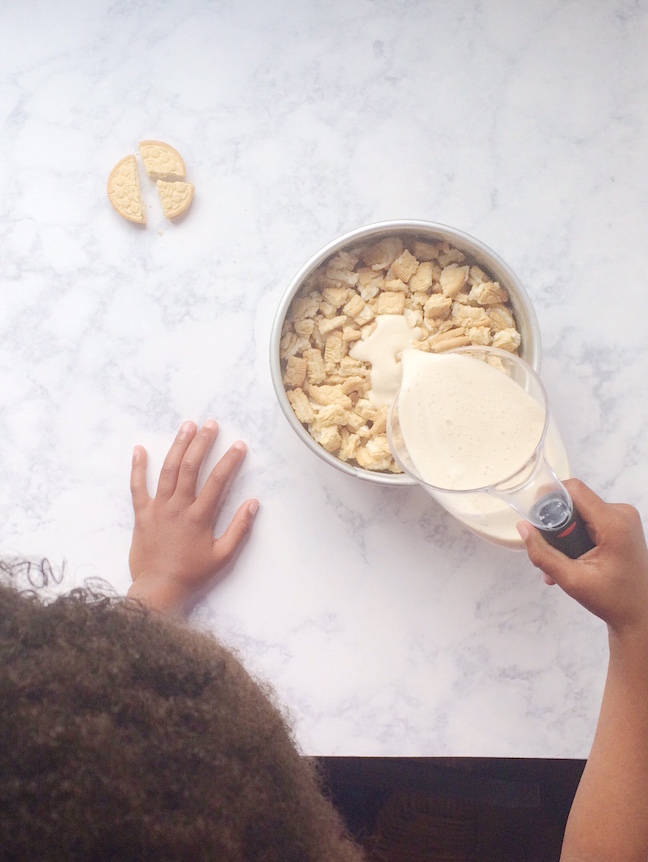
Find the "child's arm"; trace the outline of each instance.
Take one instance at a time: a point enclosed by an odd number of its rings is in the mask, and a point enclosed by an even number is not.
[[[520,526],[531,562],[544,571],[549,583],[556,582],[570,595],[608,624],[610,656],[607,678],[599,720],[591,752],[568,819],[561,858],[563,862],[645,862],[648,858],[648,552],[638,512],[630,506],[607,504],[580,482],[571,479],[567,484],[577,508],[585,520],[596,547],[577,560],[571,560],[549,546],[535,529],[523,522]]]
[[[148,493],[146,481],[147,454],[142,446],[135,447],[132,464],[131,487],[135,517],[135,524],[129,561],[133,583],[127,594],[162,612],[186,614],[214,584],[235,555],[251,528],[259,503],[252,498],[241,505],[222,537],[214,539],[213,528],[223,495],[245,456],[246,448],[242,442],[235,443],[213,469],[200,493],[196,497],[196,485],[200,468],[217,435],[218,425],[209,419],[199,431],[193,422],[185,422],[178,433],[162,467],[156,495],[152,498]]]

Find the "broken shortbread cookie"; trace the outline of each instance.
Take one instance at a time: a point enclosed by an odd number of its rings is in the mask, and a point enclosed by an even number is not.
[[[167,181],[159,179],[157,182],[158,191],[162,205],[164,214],[168,219],[174,219],[185,213],[191,204],[194,194],[194,188],[193,184],[180,181]]]
[[[117,212],[124,218],[132,222],[140,224],[146,224],[146,215],[139,178],[136,159],[134,155],[129,155],[118,162],[109,175],[107,189],[109,200]]]
[[[187,211],[194,197],[194,185],[184,181],[186,174],[185,162],[179,152],[169,144],[161,141],[141,141],[139,147],[143,163],[150,180],[155,181],[165,217],[169,219],[176,219]],[[132,154],[119,161],[111,172],[108,181],[108,196],[115,210],[124,218],[135,223],[146,224],[147,218],[136,157]]]
[[[148,175],[152,180],[175,178],[182,179],[186,178],[186,167],[181,155],[177,150],[167,143],[160,141],[143,141],[139,143],[139,148],[144,165]]]

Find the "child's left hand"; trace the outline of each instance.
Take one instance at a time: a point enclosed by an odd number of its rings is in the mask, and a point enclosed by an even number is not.
[[[131,478],[131,488],[135,517],[135,524],[129,561],[133,583],[127,594],[162,612],[187,613],[218,580],[218,575],[232,560],[251,528],[259,503],[252,498],[241,505],[221,538],[214,538],[213,529],[223,495],[230,480],[238,469],[246,453],[245,444],[239,441],[232,446],[210,473],[200,494],[196,497],[196,486],[200,468],[218,433],[217,423],[209,419],[199,431],[193,422],[185,422],[179,431],[162,467],[156,495],[152,498],[148,493],[146,481],[147,452],[142,446],[136,446],[133,455]]]

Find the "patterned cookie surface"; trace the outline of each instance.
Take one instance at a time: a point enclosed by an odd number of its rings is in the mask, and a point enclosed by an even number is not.
[[[170,177],[185,178],[186,174],[186,168],[183,158],[177,150],[167,143],[160,141],[147,140],[139,143],[139,147],[143,162],[147,172],[151,179],[170,178]]]
[[[157,185],[158,191],[162,205],[164,214],[167,218],[172,219],[177,218],[187,211],[193,199],[194,193],[194,184],[177,181],[170,182],[163,180],[158,180]]]
[[[124,218],[132,222],[140,224],[146,224],[146,214],[141,189],[136,159],[134,155],[129,155],[119,161],[109,175],[107,187],[109,200],[117,212]]]

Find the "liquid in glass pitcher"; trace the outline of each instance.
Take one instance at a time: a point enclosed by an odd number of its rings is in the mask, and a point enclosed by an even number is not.
[[[574,558],[594,546],[561,480],[571,476],[567,453],[549,409],[546,393],[539,377],[527,363],[511,353],[488,347],[467,347],[432,355],[411,348],[402,352],[402,383],[390,410],[387,433],[392,453],[403,470],[417,480],[438,502],[473,532],[492,542],[511,548],[523,547],[515,525],[522,517],[534,524],[553,545]]]

